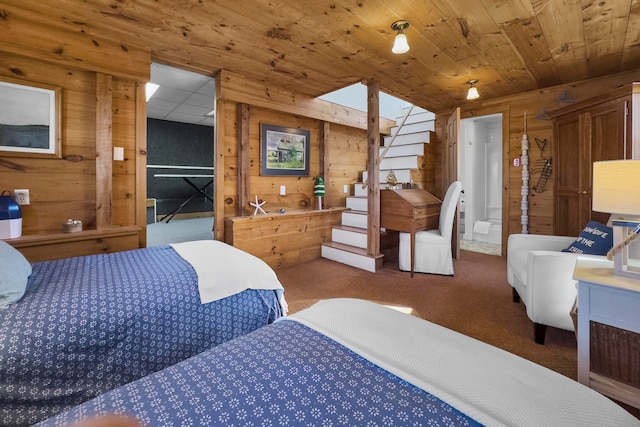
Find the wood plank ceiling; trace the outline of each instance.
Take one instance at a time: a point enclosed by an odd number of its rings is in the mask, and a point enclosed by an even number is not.
[[[154,60],[209,73],[224,69],[242,74],[267,84],[281,86],[302,94],[318,96],[357,82],[379,81],[381,90],[435,112],[443,112],[465,103],[466,81],[479,78],[478,88],[483,100],[640,68],[640,1],[636,0],[350,0],[311,1],[277,0],[1,0],[0,8],[18,7],[29,10],[56,24],[88,35],[105,36],[123,43],[133,43],[150,48]],[[391,27],[393,21],[407,19],[411,26],[405,31],[411,50],[401,56],[390,53],[395,34]]]

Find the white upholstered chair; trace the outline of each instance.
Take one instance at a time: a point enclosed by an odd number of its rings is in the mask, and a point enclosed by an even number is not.
[[[445,275],[454,275],[451,244],[453,224],[456,210],[463,185],[458,181],[454,181],[448,188],[441,208],[439,220],[439,228],[435,230],[420,231],[415,234],[414,271],[417,272]],[[411,241],[410,234],[402,232],[400,236],[399,249],[399,270],[411,271]]]
[[[577,295],[576,282],[573,278],[573,271],[578,257],[606,261],[606,257],[600,256],[560,252],[575,241],[575,237],[548,235],[520,234],[513,234],[509,236],[507,249],[507,281],[513,288],[513,301],[517,303],[522,301],[526,307],[526,312],[534,326],[534,341],[539,344],[544,344],[546,327],[550,326],[566,330],[573,331],[574,327],[570,314]]]

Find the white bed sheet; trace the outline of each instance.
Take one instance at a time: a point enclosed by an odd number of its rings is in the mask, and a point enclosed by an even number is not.
[[[262,260],[250,254],[225,243],[214,240],[199,240],[172,244],[170,246],[185,260],[190,263],[196,272],[198,279],[198,286],[201,302],[204,304],[234,295],[248,289],[274,290],[277,294],[283,315],[287,314],[288,308],[283,294],[284,290],[273,269]]]
[[[503,350],[429,322],[368,301],[349,299],[335,299],[320,302],[289,317],[328,336],[381,367],[443,400],[477,421],[489,426],[640,426],[640,421],[607,398],[569,378]]]

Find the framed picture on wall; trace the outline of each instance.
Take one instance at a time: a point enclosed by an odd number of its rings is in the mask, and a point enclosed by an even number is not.
[[[310,132],[306,130],[295,129],[265,124],[261,124],[261,175],[266,176],[288,175],[289,176],[309,176],[309,156]]]
[[[60,98],[61,88],[13,79],[1,78],[0,83],[0,155],[7,155],[27,157],[60,157]]]

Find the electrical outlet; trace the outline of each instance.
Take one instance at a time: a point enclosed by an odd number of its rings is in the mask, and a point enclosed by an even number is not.
[[[14,197],[16,201],[19,205],[28,205],[30,204],[30,200],[29,191],[28,189],[14,189]]]

